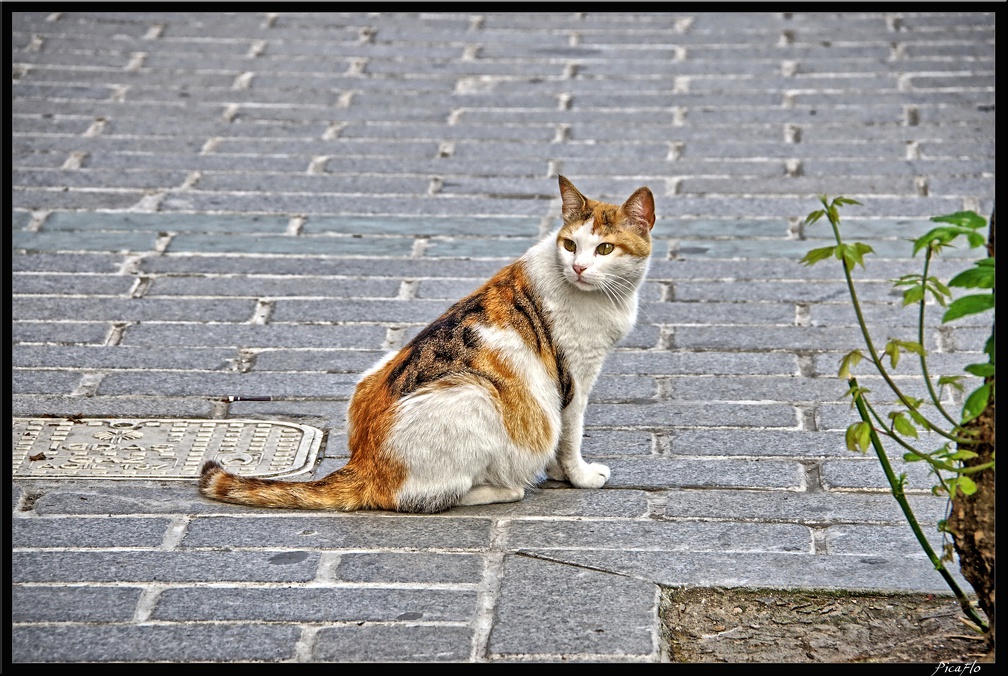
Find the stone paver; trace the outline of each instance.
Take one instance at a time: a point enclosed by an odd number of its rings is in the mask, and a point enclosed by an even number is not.
[[[845,451],[842,431],[854,420],[836,372],[841,354],[862,344],[836,265],[799,266],[805,251],[830,244],[829,224],[800,225],[821,192],[862,201],[843,210],[845,232],[877,251],[857,276],[869,323],[906,340],[913,337],[916,313],[901,310],[889,280],[920,269],[905,240],[928,229],[928,217],[968,208],[989,216],[994,198],[994,14],[977,12],[807,13],[299,13],[25,12],[9,13],[11,55],[12,391],[14,416],[133,416],[286,420],[320,427],[329,433],[315,471],[327,473],[346,460],[345,409],[356,378],[387,349],[399,347],[456,299],[560,223],[556,176],[564,173],[588,196],[620,201],[639,185],[649,184],[658,202],[653,257],[637,327],[608,360],[587,411],[585,453],[613,469],[606,489],[582,492],[549,481],[516,504],[461,508],[435,516],[277,512],[208,502],[187,482],[16,479],[12,485],[12,661],[29,661],[660,661],[659,584],[949,591],[910,537],[875,461]],[[980,358],[987,319],[966,318],[944,328],[932,312],[925,335],[935,372],[954,373]],[[910,497],[931,537],[945,507],[919,465],[897,464],[909,477]],[[932,272],[946,279],[977,252],[959,249],[936,261]],[[897,377],[919,395],[918,365],[901,362]],[[231,395],[274,397],[272,402],[224,402]],[[883,385],[864,368],[862,380],[880,394]]]

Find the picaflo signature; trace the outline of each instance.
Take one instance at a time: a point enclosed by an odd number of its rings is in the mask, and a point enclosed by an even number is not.
[[[975,661],[963,664],[949,664],[942,661],[930,675],[934,676],[940,672],[943,674],[972,674],[980,671],[980,666]]]

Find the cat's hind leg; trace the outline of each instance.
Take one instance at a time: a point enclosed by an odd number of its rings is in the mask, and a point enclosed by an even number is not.
[[[498,503],[517,502],[522,500],[525,492],[523,488],[510,488],[484,484],[475,486],[468,492],[464,495],[458,504],[461,506],[469,506]]]

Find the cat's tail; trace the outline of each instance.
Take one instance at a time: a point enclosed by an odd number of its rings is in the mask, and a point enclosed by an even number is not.
[[[350,511],[361,509],[396,509],[394,497],[387,495],[376,495],[351,467],[345,467],[319,480],[307,482],[296,482],[262,479],[231,474],[215,461],[208,461],[202,467],[198,490],[206,497],[226,502],[262,507],[296,509],[320,509]]]

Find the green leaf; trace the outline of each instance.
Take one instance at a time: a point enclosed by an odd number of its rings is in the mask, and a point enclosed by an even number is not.
[[[993,263],[994,258],[987,258],[982,261],[978,261],[975,267],[962,271],[948,282],[948,285],[963,288],[994,288],[995,278],[995,269]]]
[[[966,237],[971,247],[982,246],[985,242],[983,236],[971,229],[963,227],[951,226],[943,226],[934,228],[924,235],[914,240],[913,256],[915,255],[922,249],[932,246],[933,242],[937,241],[938,248],[945,246],[950,246],[952,242],[960,236]]]
[[[862,421],[857,434],[857,442],[863,454],[867,449],[871,441],[871,437],[872,427],[869,423]]]
[[[838,205],[861,205],[863,204],[854,199],[840,196],[833,201]]]
[[[850,378],[850,369],[857,365],[863,358],[863,354],[858,350],[853,350],[847,354],[841,359],[840,366],[838,373],[838,377],[845,379]]]
[[[860,421],[849,426],[845,434],[845,440],[846,446],[850,451],[865,453],[869,443],[872,429],[871,425],[864,421]]]
[[[935,277],[932,276],[927,279],[926,287],[932,294],[936,301],[944,307],[946,298],[951,298],[952,294],[948,287]]]
[[[920,461],[924,459],[921,455],[912,452],[908,452],[903,455],[903,460],[906,462],[915,462]]]
[[[923,284],[919,284],[904,291],[902,304],[905,306],[918,303],[924,298],[925,290]]]
[[[897,432],[905,436],[911,436],[918,439],[918,434],[917,430],[911,422],[901,413],[893,417],[893,424]]]
[[[915,422],[922,427],[927,428],[929,427],[929,423],[925,417],[917,411],[913,409],[909,409],[908,413]]]
[[[989,355],[990,363],[995,363],[995,343],[993,331],[991,335],[987,340],[984,347],[983,352]]]
[[[851,396],[853,400],[856,400],[864,397],[864,395],[872,391],[868,388],[858,385],[856,386],[852,386],[842,395],[841,399],[847,396]],[[854,402],[852,402],[851,407],[854,408]]]
[[[966,450],[958,450],[957,452],[949,456],[949,460],[964,460],[973,458],[978,457],[978,454],[974,452]]]
[[[834,254],[836,247],[832,246],[809,250],[799,262],[807,266],[810,266],[828,258]]]
[[[835,255],[837,259],[843,260],[848,269],[853,269],[855,264],[858,264],[865,268],[863,258],[865,254],[875,252],[870,246],[860,242],[855,242],[850,244],[839,244],[835,249]]]
[[[965,475],[959,475],[956,480],[956,483],[960,491],[967,496],[974,494],[977,489],[975,482],[972,479]]]
[[[990,383],[987,383],[982,386],[970,394],[966,400],[963,407],[963,421],[964,423],[975,418],[981,414],[988,404],[991,387]]]
[[[822,210],[817,210],[809,213],[804,222],[804,225],[810,225],[814,223],[820,219],[826,213]]]
[[[995,375],[995,365],[991,363],[977,363],[975,364],[971,364],[964,367],[965,371],[973,375],[984,378]]]
[[[930,220],[934,222],[944,222],[949,223],[963,227],[973,229],[984,227],[987,223],[985,219],[974,211],[961,211],[945,215],[933,217]]]
[[[908,274],[894,280],[889,280],[896,286],[905,286],[910,285],[919,284],[921,276],[916,274]]]
[[[949,304],[948,309],[942,318],[942,322],[946,323],[962,317],[983,312],[995,307],[995,302],[994,293],[988,294],[973,294],[961,297]]]
[[[846,447],[849,451],[856,452],[858,451],[857,444],[857,428],[860,423],[852,423],[847,429],[845,433],[845,443]]]
[[[941,387],[947,385],[959,391],[963,391],[963,386],[961,382],[963,378],[962,376],[943,376],[938,379],[938,386]]]
[[[890,341],[886,343],[884,350],[884,354],[890,358],[891,368],[895,370],[899,361],[900,351],[898,346],[895,341],[891,339]]]
[[[925,349],[919,342],[913,341],[906,341],[891,339],[902,349],[917,354],[920,356],[926,356]]]

